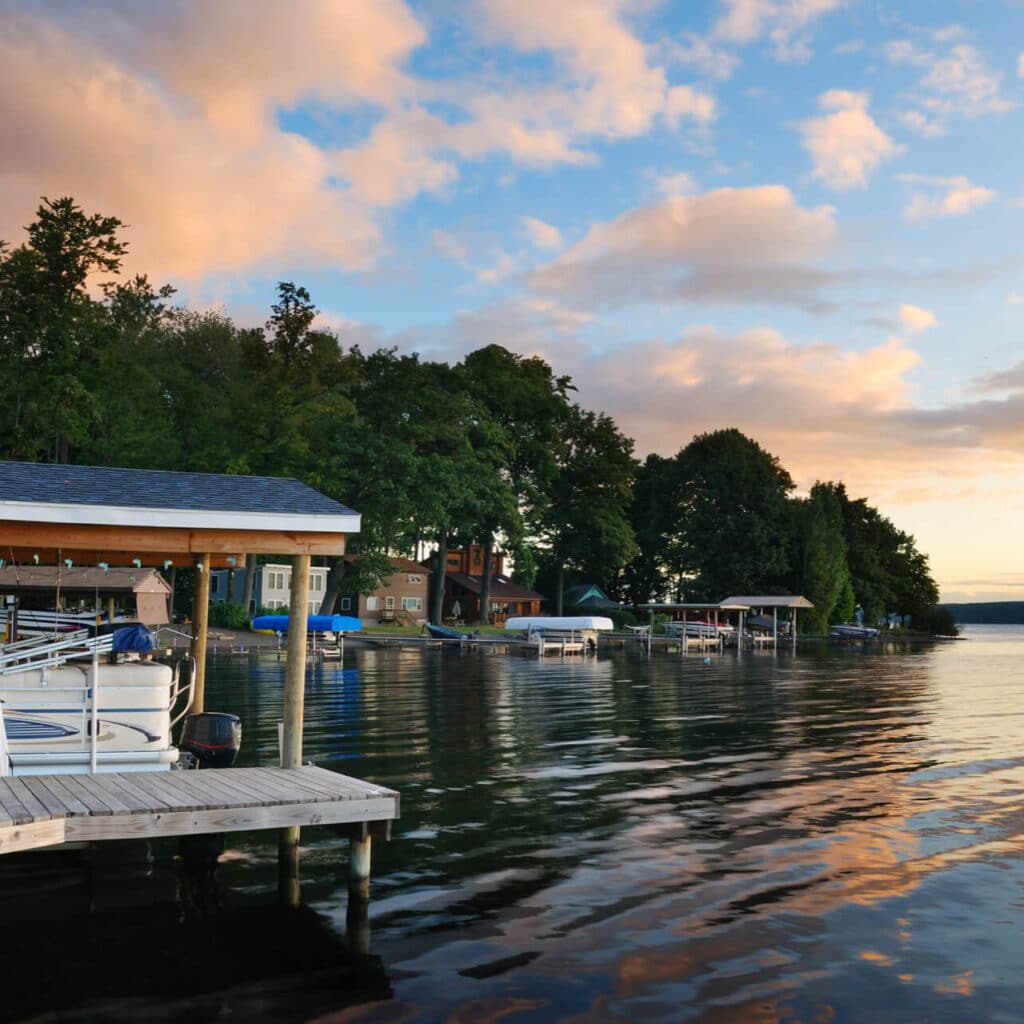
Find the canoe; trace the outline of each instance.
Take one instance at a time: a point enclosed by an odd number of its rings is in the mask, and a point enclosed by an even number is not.
[[[338,615],[309,615],[307,619],[307,631],[312,632],[352,632],[361,630],[361,620],[355,617]],[[252,621],[251,627],[254,632],[288,633],[289,615],[265,615],[255,617]]]

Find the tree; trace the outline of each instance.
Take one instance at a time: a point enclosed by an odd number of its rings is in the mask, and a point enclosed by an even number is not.
[[[573,388],[569,377],[556,377],[547,363],[538,357],[520,357],[497,345],[490,345],[469,354],[458,369],[464,387],[486,410],[493,441],[492,451],[497,457],[495,486],[490,493],[490,500],[471,540],[479,540],[484,549],[484,566],[480,598],[480,622],[488,622],[491,561],[495,536],[500,534],[506,546],[519,553],[515,560],[519,575],[524,542],[532,524],[538,523],[557,470],[555,455],[561,430],[570,411],[566,393]],[[528,570],[528,563],[523,561],[522,571]]]
[[[680,525],[679,563],[689,567],[692,577],[686,597],[691,600],[717,601],[730,594],[753,593],[778,588],[788,572],[789,520],[786,499],[795,483],[776,457],[734,428],[696,436],[677,456],[680,477],[678,518]]]
[[[583,410],[577,405],[573,405],[557,450],[558,472],[553,482],[550,503],[543,516],[541,537],[556,589],[555,606],[559,615],[562,611],[566,569],[602,580],[617,573],[636,553],[636,543],[628,512],[636,464],[632,456],[633,442],[620,433],[610,417]]]
[[[86,291],[87,280],[96,273],[117,273],[126,248],[117,235],[121,220],[97,214],[87,215],[68,197],[52,201],[44,197],[34,222],[27,228],[28,241],[17,249],[0,253],[0,354],[9,375],[3,396],[7,430],[1,431],[8,454],[18,458],[47,458],[60,462],[70,461],[79,446],[89,441],[98,414],[99,402],[82,377],[106,327],[106,309]]]
[[[831,623],[851,621],[854,611],[854,599],[851,575],[846,558],[846,545],[841,504],[834,484],[817,482],[806,499],[794,499],[792,507],[795,523],[794,588],[814,604],[814,608],[806,611],[801,617],[804,630],[809,633],[826,633]]]
[[[632,492],[629,515],[638,547],[637,555],[624,567],[617,584],[610,589],[618,597],[639,605],[654,600],[680,599],[679,594],[687,567],[679,562],[681,538],[679,532],[680,484],[678,460],[651,454],[638,469]]]

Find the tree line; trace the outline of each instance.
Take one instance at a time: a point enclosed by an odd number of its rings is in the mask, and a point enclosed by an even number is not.
[[[440,566],[451,546],[479,543],[488,562],[497,544],[512,557],[517,582],[543,590],[551,612],[560,610],[567,583],[598,582],[614,597],[631,604],[654,600],[718,600],[731,593],[803,592],[816,605],[802,625],[815,631],[852,617],[858,605],[869,622],[893,612],[926,623],[939,594],[916,543],[863,499],[850,499],[842,483],[818,483],[802,498],[778,460],[734,428],[699,435],[672,457],[635,458],[633,443],[606,413],[587,410],[576,400],[574,383],[543,361],[487,344],[452,366],[383,347],[367,353],[315,325],[317,310],[305,287],[281,281],[264,327],[241,327],[222,312],[190,310],[174,303],[174,288],[119,274],[127,248],[118,218],[85,212],[70,198],[42,201],[22,243],[0,246],[0,455],[3,459],[294,477],[360,511],[364,528],[349,547],[360,558],[332,563],[324,611],[332,611],[338,594],[370,593],[389,569],[387,556],[433,547]],[[444,574],[432,574],[431,617],[438,622]]]

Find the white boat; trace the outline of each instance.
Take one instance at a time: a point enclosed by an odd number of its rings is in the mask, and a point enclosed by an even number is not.
[[[179,679],[181,663],[177,666],[131,656],[112,664],[106,656],[113,650],[113,635],[90,637],[84,631],[69,637],[9,645],[0,651],[0,775],[77,774],[121,771],[167,771],[179,760],[179,751],[172,741],[171,728],[184,714],[191,699],[191,686],[182,688]]]
[[[615,626],[610,618],[599,616],[530,616],[526,617],[514,617],[507,619],[504,625],[507,631],[548,631],[589,630],[593,631],[612,630]]]
[[[505,629],[512,632],[525,632],[527,641],[536,644],[541,654],[547,649],[558,649],[567,653],[581,653],[596,651],[599,632],[614,629],[614,624],[610,618],[599,616],[532,616],[528,617],[513,617],[506,620]]]
[[[875,628],[851,624],[843,624],[830,626],[830,638],[838,640],[868,640],[878,638],[880,631]]]

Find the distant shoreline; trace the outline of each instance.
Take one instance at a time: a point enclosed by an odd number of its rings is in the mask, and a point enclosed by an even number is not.
[[[1007,625],[1011,624],[1024,625],[1024,601],[1002,601],[1000,602],[951,603],[940,603],[939,607],[948,609],[958,624],[967,625],[989,624],[994,625]]]

